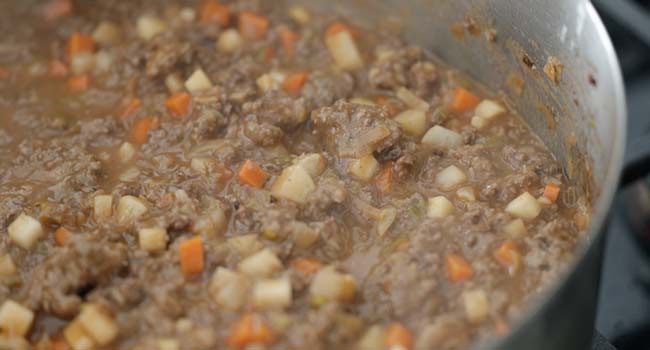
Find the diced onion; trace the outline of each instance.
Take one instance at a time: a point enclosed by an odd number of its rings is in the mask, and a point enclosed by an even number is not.
[[[257,86],[261,91],[265,92],[279,89],[286,78],[285,74],[275,71],[274,71],[261,75],[256,81]]]
[[[217,47],[221,52],[231,53],[236,51],[240,49],[243,45],[243,39],[240,34],[236,29],[231,28],[224,31],[220,34],[217,43]]]
[[[488,120],[482,117],[476,116],[475,116],[471,118],[470,124],[475,128],[479,130],[483,129],[484,128],[488,125]]]
[[[115,61],[115,56],[113,53],[106,50],[101,50],[95,54],[94,72],[98,74],[104,73],[108,72],[113,65]]]
[[[379,170],[380,165],[371,153],[358,159],[351,160],[348,166],[349,172],[357,178],[363,181],[369,181]]]
[[[28,250],[32,248],[39,239],[43,236],[44,232],[41,223],[34,218],[23,213],[21,213],[8,227],[8,233],[13,242],[23,248]]]
[[[473,188],[469,186],[465,187],[463,187],[457,190],[456,194],[459,199],[470,202],[476,201],[475,193]]]
[[[184,83],[182,79],[178,73],[172,73],[168,75],[167,75],[165,79],[165,85],[170,93],[173,94],[184,91],[185,90]]]
[[[120,41],[122,36],[122,32],[119,26],[112,22],[108,21],[102,21],[96,28],[92,34],[93,39],[99,44],[103,46],[109,46],[118,44]]]
[[[211,82],[203,70],[200,68],[195,70],[193,74],[185,81],[185,88],[191,93],[197,93],[212,88],[212,84]]]
[[[21,337],[26,335],[30,328],[34,319],[34,314],[31,310],[16,302],[8,299],[0,307],[0,328],[5,333],[11,336],[17,336]]]
[[[486,120],[490,120],[494,118],[502,115],[506,113],[506,109],[501,105],[493,100],[485,99],[478,104],[475,110],[475,115]]]
[[[99,221],[107,219],[112,216],[112,209],[113,199],[112,195],[107,194],[105,195],[99,195],[95,196],[93,200],[94,218]]]
[[[325,42],[328,49],[335,62],[341,69],[348,70],[355,70],[361,68],[363,65],[363,60],[355,42],[351,34],[347,30],[342,30],[325,38]]]
[[[280,176],[276,179],[271,188],[272,195],[278,198],[291,200],[300,203],[304,203],[308,195],[317,188],[308,172],[302,166],[293,165],[284,169]]]
[[[471,322],[475,323],[479,323],[484,321],[489,314],[490,305],[486,293],[482,290],[471,290],[463,293],[463,302],[467,319]]]
[[[540,213],[542,209],[538,201],[528,192],[525,192],[510,202],[506,207],[505,211],[510,214],[516,217],[520,218],[524,220],[531,220],[537,217]]]
[[[148,41],[157,35],[165,31],[167,26],[165,22],[160,19],[156,17],[147,15],[142,15],[137,20],[137,32],[139,37],[143,40]]]
[[[412,109],[420,110],[423,111],[427,111],[430,107],[428,103],[424,101],[416,95],[411,91],[403,87],[401,87],[396,90],[396,96]]]
[[[189,7],[185,7],[180,10],[179,14],[179,18],[183,21],[188,23],[193,22],[196,18],[196,12],[193,8]]]
[[[140,229],[138,233],[140,249],[152,253],[160,252],[165,250],[167,244],[168,238],[167,231],[163,228],[158,227],[154,228],[146,228]]]
[[[408,134],[415,136],[420,136],[424,134],[426,130],[427,124],[427,120],[425,112],[421,110],[413,109],[409,109],[397,115],[394,120],[399,123],[403,130]]]
[[[452,165],[442,170],[442,171],[437,174],[435,179],[435,183],[440,189],[444,191],[448,191],[466,182],[467,178],[464,172],[457,167]]]
[[[292,298],[292,290],[290,280],[286,278],[272,279],[266,279],[257,281],[253,289],[253,301],[256,306],[263,308],[282,308],[287,307],[291,304]]]
[[[462,145],[463,141],[463,137],[458,133],[454,131],[445,128],[441,126],[436,125],[427,131],[427,132],[423,137],[421,142],[425,145],[429,146],[435,149],[449,149],[458,147]]]
[[[130,162],[135,157],[136,149],[134,145],[132,143],[128,142],[124,142],[120,147],[118,150],[118,157],[121,162],[126,163]]]
[[[70,59],[70,68],[73,74],[78,75],[84,74],[92,71],[95,65],[95,55],[92,53],[85,52],[87,53],[80,53],[73,55]]]
[[[350,103],[361,104],[361,105],[376,106],[376,104],[370,100],[365,98],[357,97],[349,100]]]
[[[123,225],[131,224],[136,220],[142,216],[147,213],[148,209],[144,202],[136,197],[128,195],[127,196],[121,197],[118,203],[117,210],[117,220],[118,224]]]
[[[248,235],[243,235],[232,237],[227,241],[229,247],[236,251],[239,255],[243,257],[247,257],[259,251],[265,247],[259,240],[256,234],[246,234]]]
[[[427,216],[431,218],[444,218],[450,215],[454,210],[454,206],[446,197],[442,196],[436,196],[438,197],[429,198],[428,203],[428,207]]]
[[[205,237],[213,239],[221,235],[225,230],[228,224],[228,219],[226,214],[221,205],[217,204],[212,206],[200,217],[196,221],[192,226],[192,232]]]
[[[239,263],[238,269],[246,275],[253,278],[265,278],[269,277],[274,273],[282,269],[282,264],[275,254],[268,249],[265,249],[248,257]]]

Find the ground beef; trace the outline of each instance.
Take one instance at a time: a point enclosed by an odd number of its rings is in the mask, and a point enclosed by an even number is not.
[[[313,109],[331,105],[335,101],[349,97],[352,93],[355,86],[353,77],[348,73],[344,73],[339,71],[327,70],[318,70],[311,73],[307,81],[303,87],[301,94],[307,101],[309,109]]]
[[[380,152],[396,143],[401,135],[401,130],[397,123],[390,119],[384,110],[377,107],[339,101],[331,107],[320,108],[312,113],[312,121],[317,132],[321,133],[330,147],[341,157],[360,157],[376,151]]]
[[[308,117],[304,99],[295,99],[283,92],[275,91],[271,91],[266,93],[260,98],[252,102],[245,103],[242,107],[242,111],[244,115],[255,115],[260,122],[290,130],[304,122]]]
[[[161,75],[165,75],[172,71],[178,63],[187,63],[191,61],[192,51],[192,44],[183,38],[175,37],[168,35],[158,35],[148,47],[145,55],[146,59],[146,74],[150,77],[155,77]]]

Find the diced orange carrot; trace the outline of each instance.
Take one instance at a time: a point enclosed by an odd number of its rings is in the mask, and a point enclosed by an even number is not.
[[[84,53],[91,53],[95,51],[95,44],[94,39],[90,35],[78,32],[74,32],[69,39],[66,48],[66,53],[69,58],[77,54]]]
[[[382,166],[382,170],[376,175],[374,180],[378,190],[383,194],[387,194],[392,191],[393,179],[393,166],[392,162],[388,162]]]
[[[473,277],[474,271],[470,264],[461,255],[455,254],[451,254],[446,257],[446,266],[447,276],[450,281],[454,283],[459,283],[467,280]]]
[[[133,141],[138,144],[143,144],[147,142],[149,132],[159,127],[160,122],[158,117],[153,116],[149,116],[139,120],[135,122],[131,135]]]
[[[305,72],[301,72],[299,73],[295,73],[288,75],[282,84],[283,90],[293,95],[299,95],[303,86],[307,80],[309,75]]]
[[[350,33],[355,40],[358,36],[358,33],[354,28],[347,24],[339,21],[336,21],[329,25],[325,33],[325,37],[329,37],[334,35],[337,34],[342,31],[346,31]]]
[[[495,322],[494,327],[494,331],[497,337],[504,337],[510,333],[511,328],[509,324],[505,321],[501,319],[497,319]]]
[[[271,61],[275,56],[275,52],[273,48],[269,46],[262,49],[260,57],[261,61],[266,64],[269,64]]]
[[[414,343],[414,339],[413,333],[400,323],[391,323],[386,329],[384,336],[384,345],[386,349],[390,349],[409,350],[413,348]]]
[[[71,232],[65,228],[61,226],[55,231],[54,236],[55,242],[60,246],[61,246],[65,245],[71,234]]]
[[[391,117],[396,115],[399,113],[399,109],[388,97],[382,96],[378,96],[380,97],[375,98],[375,103],[388,109],[389,115]]]
[[[517,271],[521,264],[521,254],[516,244],[512,240],[507,240],[495,251],[494,256],[497,261],[503,266],[508,269],[511,274]]]
[[[231,328],[227,341],[227,346],[237,349],[240,349],[254,344],[263,347],[272,344],[274,340],[274,336],[271,330],[262,317],[253,313],[247,313],[238,320]]]
[[[230,8],[216,0],[205,0],[201,6],[200,11],[200,22],[204,24],[210,24],[215,23],[222,27],[228,27],[230,20]]]
[[[90,78],[88,74],[82,74],[84,75],[79,75],[68,78],[67,85],[69,91],[73,93],[79,93],[84,91],[88,89],[90,85]]]
[[[560,191],[560,186],[554,183],[550,183],[546,185],[544,189],[543,196],[550,200],[552,202],[556,202],[558,198]]]
[[[5,68],[0,66],[0,80],[8,79],[10,74],[9,73],[8,69]]]
[[[73,10],[73,5],[71,0],[51,0],[43,6],[42,10],[44,18],[50,21],[55,20],[61,17],[66,16],[71,14]]]
[[[280,37],[281,42],[286,53],[288,57],[294,57],[296,48],[295,47],[296,43],[300,38],[299,34],[293,31],[286,26],[280,26],[278,30]]]
[[[49,62],[48,67],[48,73],[50,77],[57,78],[61,78],[67,76],[69,71],[68,68],[65,63],[57,59],[54,59]]]
[[[459,113],[463,113],[473,109],[478,105],[480,101],[479,98],[467,90],[461,87],[457,87],[454,91],[449,107],[452,112]]]
[[[137,97],[127,96],[122,102],[121,106],[121,110],[119,114],[119,118],[123,120],[135,114],[140,108],[143,102]]]
[[[242,165],[238,173],[238,177],[241,182],[255,188],[262,188],[269,177],[269,174],[264,171],[258,164],[251,160],[246,160]]]
[[[190,111],[191,105],[191,97],[189,93],[185,92],[179,92],[167,98],[165,105],[166,107],[172,114],[181,119],[186,119]]]
[[[312,275],[319,271],[323,266],[321,262],[317,260],[308,258],[297,258],[292,261],[291,266],[296,270],[306,275]]]
[[[245,38],[249,40],[261,40],[265,38],[267,34],[270,22],[268,18],[264,16],[254,13],[250,11],[243,11],[239,17],[239,30],[241,35]]]
[[[202,272],[204,268],[204,262],[203,241],[201,237],[194,237],[179,244],[179,255],[181,271],[186,276],[190,276],[198,274]]]

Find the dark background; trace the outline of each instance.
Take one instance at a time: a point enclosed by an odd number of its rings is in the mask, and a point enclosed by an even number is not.
[[[630,203],[624,192],[619,194],[613,206],[602,279],[601,292],[596,329],[619,350],[650,350],[650,242],[637,238],[644,234],[650,234],[650,228],[641,228],[630,225],[629,217],[640,215]],[[636,0],[592,0],[602,17],[615,45],[625,76],[629,117],[627,145],[641,137],[650,137],[650,1]]]

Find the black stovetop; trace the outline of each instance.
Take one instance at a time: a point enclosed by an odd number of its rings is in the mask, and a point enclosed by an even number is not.
[[[598,312],[596,330],[619,350],[650,350],[650,249],[643,247],[635,237],[635,231],[630,225],[626,216],[631,211],[624,204],[624,198],[620,193],[613,206],[604,263]],[[650,1],[636,0],[593,0],[603,19],[615,45],[624,72],[626,84],[629,122],[628,127],[628,143],[643,136],[650,137]],[[592,349],[607,349],[597,339]]]

